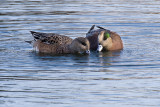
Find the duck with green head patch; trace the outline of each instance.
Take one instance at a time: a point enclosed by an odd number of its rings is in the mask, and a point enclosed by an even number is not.
[[[86,38],[89,40],[90,44],[90,50],[104,51],[119,50],[123,49],[123,44],[120,36],[116,33],[106,29],[99,26],[96,27],[99,29],[94,30],[95,25],[93,25],[86,35]]]

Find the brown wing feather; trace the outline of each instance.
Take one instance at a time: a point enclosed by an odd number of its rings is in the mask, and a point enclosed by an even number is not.
[[[54,33],[43,33],[31,31],[31,33],[33,36],[35,40],[35,41],[39,40],[44,43],[47,44],[58,44],[60,45],[64,44],[68,44],[72,42],[72,39],[69,37],[62,35],[61,35]]]

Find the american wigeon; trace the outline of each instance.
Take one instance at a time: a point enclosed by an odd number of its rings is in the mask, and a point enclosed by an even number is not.
[[[32,41],[34,49],[36,50],[34,51],[45,53],[60,54],[77,53],[85,53],[89,54],[90,53],[89,49],[90,51],[90,45],[88,39],[83,37],[79,37],[74,39],[74,40],[69,37],[61,35],[54,33],[42,33],[31,31],[32,36],[34,37],[34,41]]]
[[[90,50],[104,51],[119,50],[123,49],[123,44],[120,36],[115,32],[111,31],[99,26],[96,27],[99,29],[94,30],[95,25],[93,25],[90,29],[86,35],[86,38],[89,40],[90,44]]]

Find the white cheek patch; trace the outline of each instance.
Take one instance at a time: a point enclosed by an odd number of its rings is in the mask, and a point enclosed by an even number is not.
[[[98,45],[97,51],[100,51],[98,52],[102,51],[103,47],[102,45]]]

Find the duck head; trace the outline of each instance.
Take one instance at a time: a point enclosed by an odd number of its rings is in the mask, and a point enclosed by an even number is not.
[[[102,30],[98,36],[98,46],[97,51],[99,51],[99,52],[103,50],[103,49],[107,50],[112,47],[112,38],[111,38],[109,33],[104,30],[103,32]]]
[[[83,54],[83,53],[88,54],[90,54],[90,49],[89,51],[90,47],[90,44],[87,38],[81,37],[77,37],[79,38],[75,38],[72,42],[70,46],[71,51],[74,53],[78,53]]]

